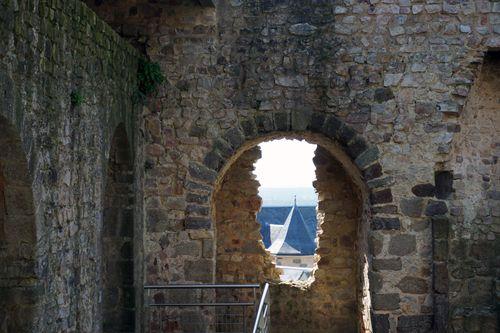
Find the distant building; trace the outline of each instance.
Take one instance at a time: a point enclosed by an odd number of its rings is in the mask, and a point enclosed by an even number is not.
[[[295,200],[293,207],[288,208],[289,211],[283,224],[274,224],[272,223],[266,224],[264,220],[260,222],[269,228],[269,240],[267,249],[273,257],[277,267],[282,269],[283,273],[281,277],[282,280],[307,280],[310,276],[314,263],[314,256],[317,245],[316,236],[316,227],[314,224],[314,231],[311,227],[312,223],[306,224],[305,220]],[[317,223],[315,217],[313,222]],[[279,210],[283,207],[277,207]]]

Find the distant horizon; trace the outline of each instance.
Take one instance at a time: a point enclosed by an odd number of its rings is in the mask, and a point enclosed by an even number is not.
[[[259,187],[259,195],[262,199],[262,207],[291,207],[294,203],[294,198],[296,195],[297,206],[302,207],[310,207],[317,206],[318,198],[313,186],[309,187]]]

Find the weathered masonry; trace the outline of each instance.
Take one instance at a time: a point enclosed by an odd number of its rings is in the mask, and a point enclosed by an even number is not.
[[[273,332],[498,332],[500,189],[500,2],[495,0],[223,0],[211,1],[1,0],[0,5],[0,295],[0,332],[155,332],[159,325],[146,315],[143,285],[183,283],[271,283]],[[319,145],[315,158],[320,226],[317,269],[312,284],[302,288],[279,282],[270,259],[261,245],[255,215],[261,205],[252,169],[259,156],[256,144],[276,138],[299,138]],[[134,102],[139,58],[159,62],[167,80],[144,104]]]

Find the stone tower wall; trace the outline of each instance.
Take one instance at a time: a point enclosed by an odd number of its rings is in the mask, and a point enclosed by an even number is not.
[[[27,180],[32,190],[36,223],[36,276],[41,285],[33,292],[33,304],[37,303],[33,332],[98,332],[101,328],[101,257],[102,203],[107,161],[111,138],[118,124],[125,124],[132,147],[135,141],[134,109],[131,98],[136,88],[137,59],[140,54],[120,37],[80,0],[49,0],[31,1],[5,0],[0,2],[0,114],[13,128],[16,136],[22,143],[21,148],[28,169]],[[84,97],[81,106],[71,102],[71,95]],[[0,332],[4,328],[0,317]],[[2,139],[7,134],[1,130]]]

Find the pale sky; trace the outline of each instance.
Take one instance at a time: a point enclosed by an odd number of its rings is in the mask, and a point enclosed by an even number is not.
[[[255,165],[255,172],[257,179],[260,183],[261,187],[276,188],[312,187],[312,182],[316,179],[315,172],[315,167],[313,163],[314,152],[317,146],[303,141],[282,139],[262,143],[259,145],[262,151],[262,158],[257,161]]]

